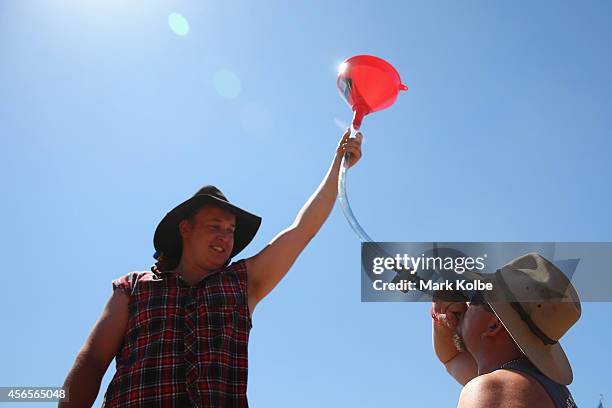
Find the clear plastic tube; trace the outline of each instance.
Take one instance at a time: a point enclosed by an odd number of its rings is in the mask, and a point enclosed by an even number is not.
[[[351,208],[346,190],[346,180],[348,165],[349,154],[347,153],[342,159],[338,181],[338,199],[344,215],[354,232],[355,232],[362,242],[374,243],[374,247],[372,249],[378,256],[389,257],[388,253],[366,233],[357,220]],[[412,275],[408,275],[407,279],[416,282],[423,280],[417,273]],[[351,130],[350,139],[356,136],[357,130],[351,126]],[[407,295],[414,298],[419,298],[422,294],[412,293]],[[421,290],[419,291],[426,294],[429,292],[425,290]],[[396,269],[396,273],[401,274]]]
[[[348,168],[348,163],[349,155],[347,152],[342,159],[338,181],[339,201],[342,211],[350,226],[360,239],[363,242],[374,242],[361,226],[357,220],[351,208],[346,190],[346,175]],[[350,129],[351,131],[350,138],[354,138],[358,132],[352,125]]]

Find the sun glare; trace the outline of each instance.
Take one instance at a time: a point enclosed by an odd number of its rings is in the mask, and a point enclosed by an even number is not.
[[[214,87],[218,94],[227,99],[233,99],[239,96],[241,91],[242,84],[240,78],[233,72],[229,70],[225,69],[220,69],[213,74],[213,83]]]
[[[185,17],[179,13],[174,12],[168,15],[168,24],[172,31],[176,34],[180,36],[184,36],[188,34],[190,29],[189,23]]]

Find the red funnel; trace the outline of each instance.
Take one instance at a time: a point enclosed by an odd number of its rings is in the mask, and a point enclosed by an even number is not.
[[[345,60],[341,66],[337,81],[337,85],[341,95],[354,112],[352,125],[355,130],[360,128],[363,117],[367,114],[387,108],[394,103],[400,90],[408,90],[407,86],[401,83],[400,75],[393,66],[381,58],[368,55],[358,55]]]

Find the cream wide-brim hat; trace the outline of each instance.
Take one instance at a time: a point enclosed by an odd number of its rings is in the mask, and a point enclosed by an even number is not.
[[[483,280],[493,283],[493,290],[480,292],[522,352],[545,376],[562,385],[569,385],[573,379],[573,372],[569,361],[562,347],[558,341],[580,317],[581,311],[579,296],[568,278],[553,264],[537,253],[530,253],[513,260],[504,266],[494,274],[482,274],[469,273],[463,276],[469,279]],[[528,320],[531,320],[532,326],[517,312],[517,307],[522,309]],[[555,344],[545,344],[551,340]]]

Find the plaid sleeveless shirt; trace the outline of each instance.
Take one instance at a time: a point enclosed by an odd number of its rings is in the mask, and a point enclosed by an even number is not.
[[[249,407],[246,396],[248,363],[248,343],[249,333],[252,325],[247,302],[247,276],[246,263],[243,259],[207,276],[191,288],[179,275],[172,272],[133,272],[114,281],[112,288],[126,291],[130,296],[128,308],[129,318],[126,334],[116,358],[116,372],[106,391],[103,407]]]

